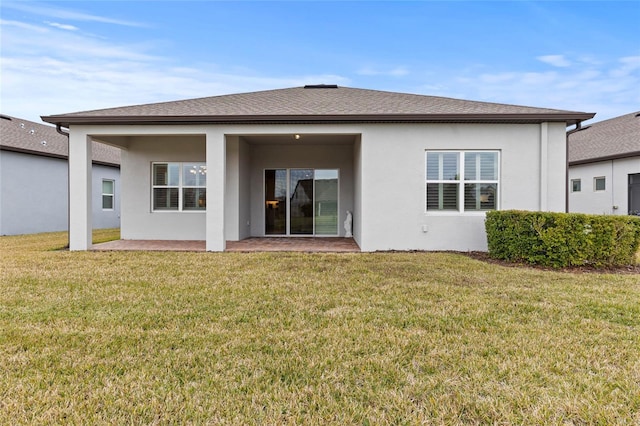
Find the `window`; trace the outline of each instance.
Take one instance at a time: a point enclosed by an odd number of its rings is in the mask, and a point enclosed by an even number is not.
[[[572,192],[581,192],[581,179],[573,179],[572,178],[571,183]]]
[[[595,177],[594,180],[594,191],[605,191],[606,189],[606,181],[605,177]]]
[[[205,163],[154,163],[152,167],[152,205],[154,211],[202,211],[206,210],[206,175],[207,171]]]
[[[499,162],[499,153],[495,151],[471,151],[467,152],[445,151],[427,151],[426,156],[426,211],[441,211],[464,212],[494,210],[498,208]]]
[[[102,179],[102,210],[114,210],[114,196],[115,180]]]

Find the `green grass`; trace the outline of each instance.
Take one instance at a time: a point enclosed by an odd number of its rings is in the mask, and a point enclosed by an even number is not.
[[[368,253],[356,254],[96,252],[64,252],[66,233],[0,238],[0,424],[594,424],[640,424],[640,275],[581,274],[495,266],[452,253]],[[100,241],[117,238],[117,231],[101,231]]]

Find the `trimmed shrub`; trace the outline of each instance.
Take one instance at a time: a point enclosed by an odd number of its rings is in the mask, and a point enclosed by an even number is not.
[[[631,216],[592,215],[571,213],[533,212],[525,211],[508,210],[487,212],[485,224],[488,242],[489,256],[499,259],[554,267],[581,266],[588,265],[596,267],[625,266],[634,264],[640,244],[640,218]]]

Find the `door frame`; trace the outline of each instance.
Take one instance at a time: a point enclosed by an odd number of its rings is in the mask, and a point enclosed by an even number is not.
[[[628,203],[627,214],[631,215],[634,211],[636,215],[640,215],[640,209],[634,210],[632,204],[633,199],[632,195],[633,191],[632,190],[640,187],[640,173],[629,173],[628,176]],[[638,179],[638,182],[632,182],[634,179],[634,177]]]
[[[339,225],[340,219],[340,168],[320,167],[271,167],[262,169],[262,217],[266,219],[266,171],[271,170],[286,170],[286,195],[285,234],[266,234],[266,220],[264,223],[262,231],[264,237],[312,237],[316,238],[329,237],[340,237],[340,231]],[[291,170],[312,170],[314,175],[313,180],[313,188],[314,198],[312,202],[313,206],[313,233],[309,234],[291,234],[290,230],[291,218],[291,187],[290,174]],[[335,170],[337,174],[336,209],[337,219],[336,230],[336,234],[316,234],[316,213],[315,211],[316,203],[315,197],[316,191],[316,183],[315,174],[317,170]]]

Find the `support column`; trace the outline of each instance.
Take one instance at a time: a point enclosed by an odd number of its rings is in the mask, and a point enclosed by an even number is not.
[[[549,135],[548,122],[540,123],[540,179],[539,183],[540,187],[540,200],[539,211],[548,211],[548,190],[549,192],[548,183],[548,151]]]
[[[226,146],[224,133],[220,131],[207,131],[206,136],[207,187],[206,231],[206,251],[224,251],[226,247],[225,232],[225,195],[226,173],[225,161],[226,159]]]
[[[92,244],[92,142],[91,137],[82,132],[70,132],[69,141],[69,155],[68,159],[69,169],[69,249],[73,251],[85,251],[91,248]]]

